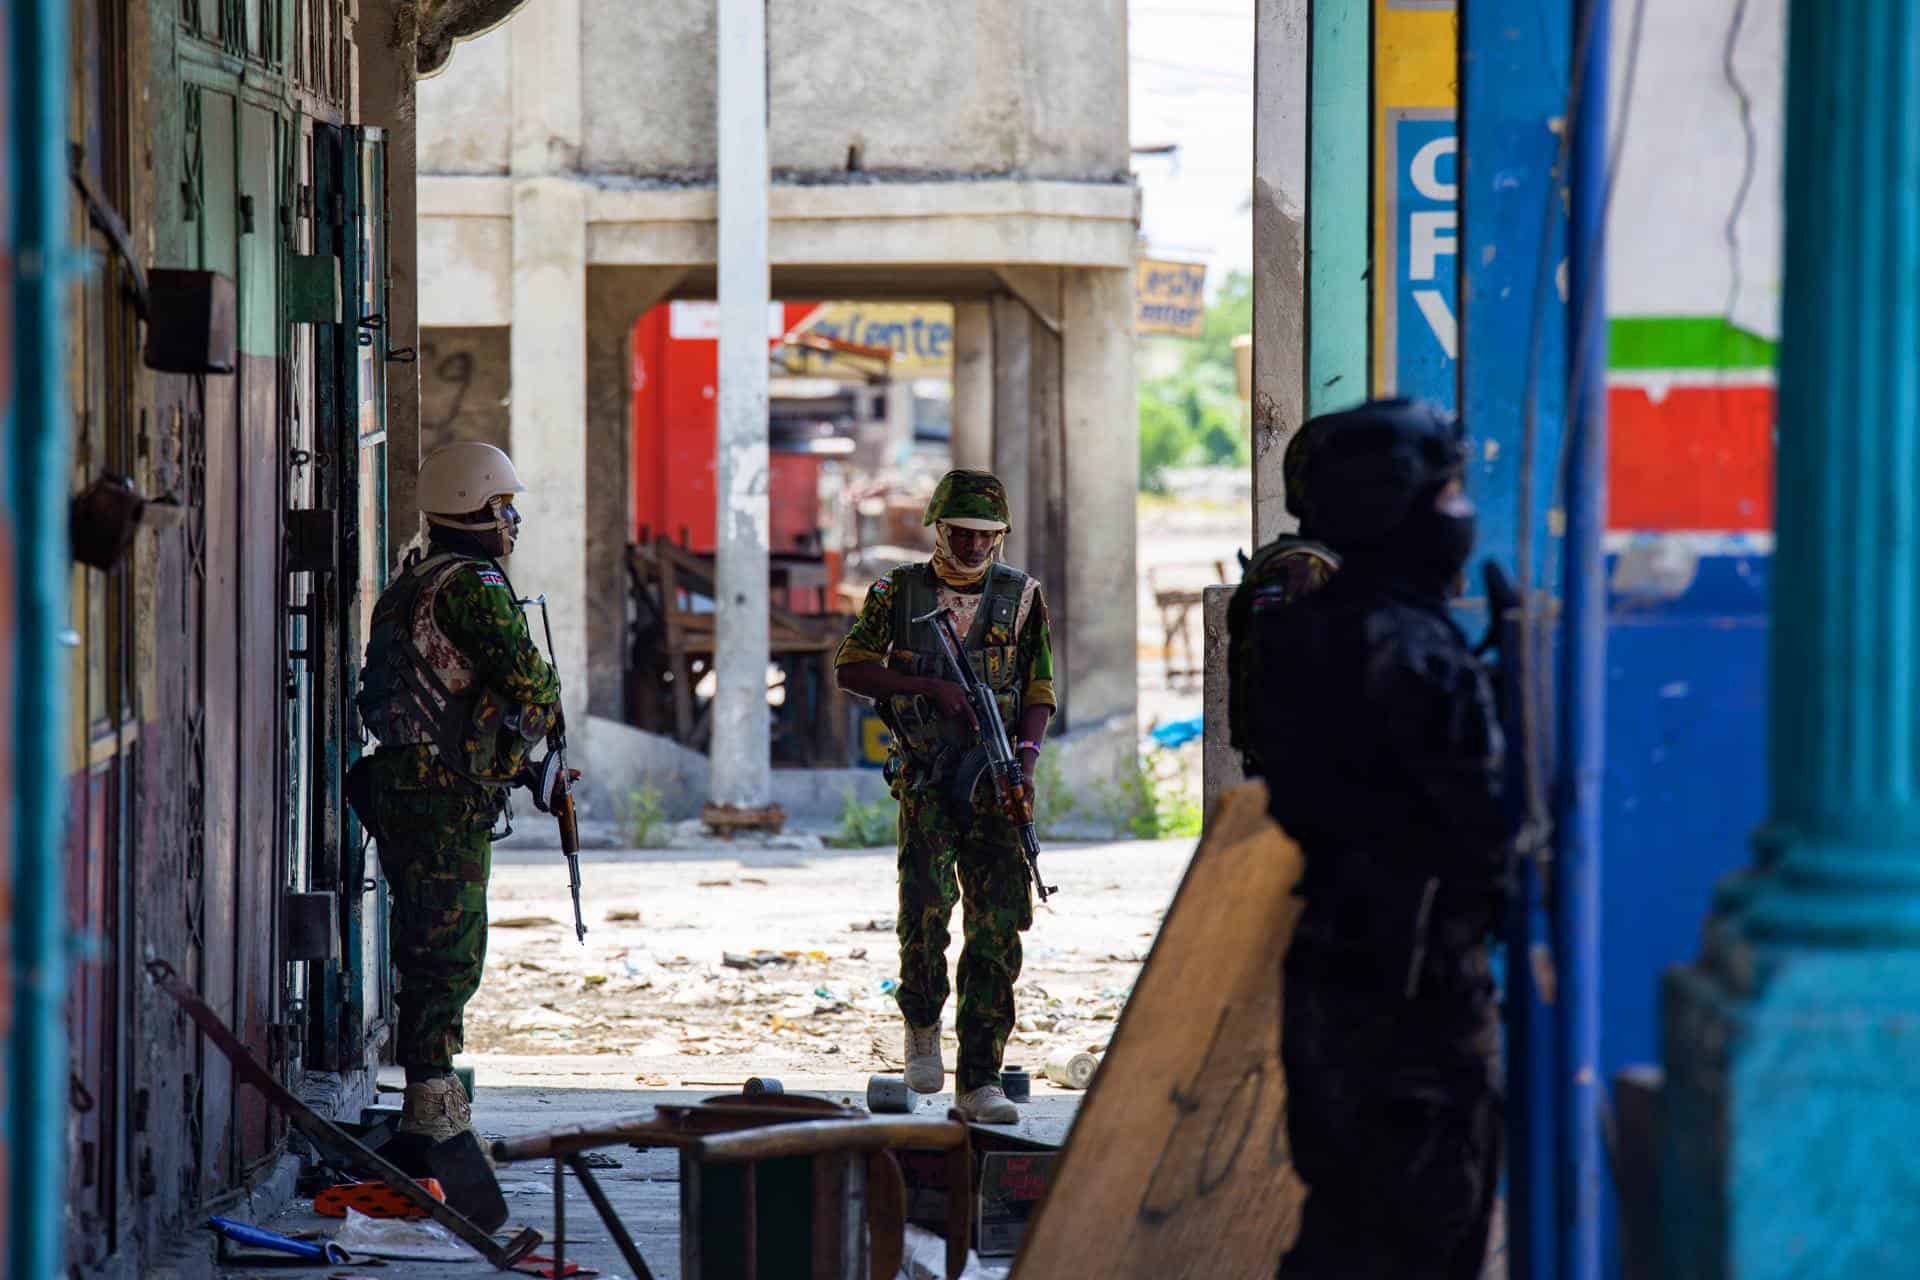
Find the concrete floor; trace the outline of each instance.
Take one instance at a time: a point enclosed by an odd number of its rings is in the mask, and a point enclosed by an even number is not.
[[[678,1157],[674,1151],[613,1147],[604,1150],[620,1167],[595,1170],[595,1177],[629,1230],[655,1278],[677,1280],[681,1276]],[[474,1105],[474,1125],[485,1137],[506,1136],[607,1119],[666,1103],[688,1103],[713,1095],[713,1090],[615,1090],[514,1086],[491,1088],[480,1085]],[[497,1171],[510,1216],[501,1238],[530,1225],[546,1239],[537,1252],[550,1256],[555,1212],[551,1160],[503,1166]],[[574,1184],[566,1200],[567,1261],[597,1270],[603,1278],[633,1278],[583,1192]],[[461,1263],[395,1261],[377,1267],[352,1265],[325,1270],[328,1280],[373,1280],[374,1276],[411,1280],[449,1280],[492,1273],[478,1256]],[[1062,1143],[1077,1110],[1081,1094],[1035,1096],[1012,1131],[1041,1142]],[[305,1199],[263,1225],[285,1233],[319,1232],[330,1237],[342,1224],[315,1215]],[[237,1264],[221,1267],[215,1274],[234,1279],[286,1275],[280,1267]],[[922,1114],[943,1115],[951,1102],[951,1094],[921,1099]],[[836,1101],[859,1103],[853,1088],[809,1090]]]

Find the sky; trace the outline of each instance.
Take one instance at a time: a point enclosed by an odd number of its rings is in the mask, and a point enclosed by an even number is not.
[[[1252,180],[1254,0],[1129,0],[1131,140],[1136,147],[1176,143],[1180,150],[1172,157],[1135,156],[1133,168],[1143,192],[1142,231],[1153,255],[1207,262],[1209,294],[1229,270],[1250,270],[1252,258],[1250,199]]]

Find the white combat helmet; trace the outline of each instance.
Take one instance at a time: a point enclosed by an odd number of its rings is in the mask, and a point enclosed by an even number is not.
[[[422,512],[431,515],[463,515],[480,510],[495,496],[524,492],[525,488],[507,454],[492,444],[474,441],[459,441],[437,448],[422,461],[417,481],[417,505]]]

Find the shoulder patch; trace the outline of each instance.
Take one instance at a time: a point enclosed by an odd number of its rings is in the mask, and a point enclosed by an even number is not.
[[[890,589],[891,583],[890,578],[882,577],[874,582],[871,589],[877,593],[883,593]]]
[[[494,587],[505,589],[508,585],[505,576],[498,570],[489,565],[476,566],[476,573],[479,581],[483,586]]]

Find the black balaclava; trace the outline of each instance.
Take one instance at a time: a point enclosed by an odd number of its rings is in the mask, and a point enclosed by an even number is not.
[[[465,530],[442,525],[433,525],[428,527],[430,544],[438,549],[481,558],[496,559],[501,556],[502,535],[496,530]]]
[[[1457,594],[1477,535],[1475,509],[1463,492],[1442,499],[1445,483],[1428,489],[1414,503],[1407,517],[1390,533],[1381,548],[1380,567],[1423,594],[1447,597]]]

